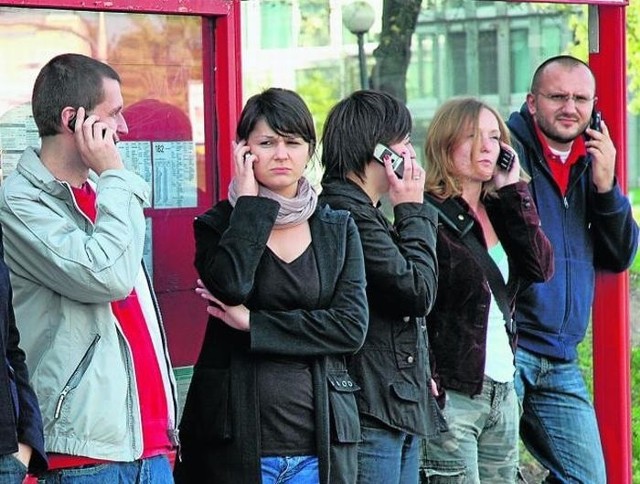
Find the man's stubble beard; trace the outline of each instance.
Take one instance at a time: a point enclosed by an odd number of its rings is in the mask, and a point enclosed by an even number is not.
[[[567,136],[560,133],[556,130],[553,124],[547,123],[545,119],[541,116],[537,116],[537,112],[534,116],[536,122],[542,133],[549,139],[555,142],[565,144],[573,142],[577,138],[584,132],[588,125],[588,122],[581,126],[576,130],[575,135]]]

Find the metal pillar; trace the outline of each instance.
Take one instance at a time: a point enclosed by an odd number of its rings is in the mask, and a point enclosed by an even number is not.
[[[594,399],[607,467],[608,483],[630,484],[632,479],[631,448],[630,354],[629,301],[629,281],[628,272],[620,274],[600,273],[597,277],[592,317],[593,323]],[[590,50],[589,63],[595,75],[597,84],[598,106],[609,129],[617,151],[616,173],[618,182],[626,193],[627,146],[626,141],[626,87],[625,6],[602,6],[590,5]]]

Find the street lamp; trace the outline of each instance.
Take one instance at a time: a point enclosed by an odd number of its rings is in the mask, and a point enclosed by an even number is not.
[[[353,34],[357,36],[360,75],[361,85],[362,89],[368,89],[368,78],[366,70],[365,54],[364,49],[364,34],[368,32],[374,22],[375,16],[375,12],[372,6],[368,2],[361,0],[356,0],[344,6],[342,10],[342,17],[343,25]]]

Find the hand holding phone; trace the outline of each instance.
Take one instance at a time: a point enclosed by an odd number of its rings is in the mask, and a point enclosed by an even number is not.
[[[394,172],[398,178],[402,179],[404,171],[404,159],[401,155],[397,153],[387,146],[379,142],[374,149],[374,158],[379,162],[384,165],[384,161],[389,157]]]
[[[75,132],[76,122],[77,118],[77,114],[78,113],[74,112],[68,121],[67,126],[71,131]],[[102,131],[102,138],[104,139],[106,136],[107,132],[107,128],[103,128]]]

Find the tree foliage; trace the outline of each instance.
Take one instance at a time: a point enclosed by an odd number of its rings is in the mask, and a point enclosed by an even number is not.
[[[458,0],[396,0],[384,0],[382,16],[382,29],[380,35],[380,42],[373,54],[375,61],[371,76],[371,88],[387,91],[406,102],[406,77],[411,55],[411,41],[421,8],[441,6],[445,3],[448,7],[459,6],[465,2]],[[640,1],[630,1],[626,9],[628,97],[628,109],[635,114],[640,114]],[[588,61],[588,9],[586,5],[581,7],[567,4],[540,4],[536,7],[542,10],[565,11],[568,18],[567,26],[573,33],[574,42],[566,47],[567,52],[583,60]]]

